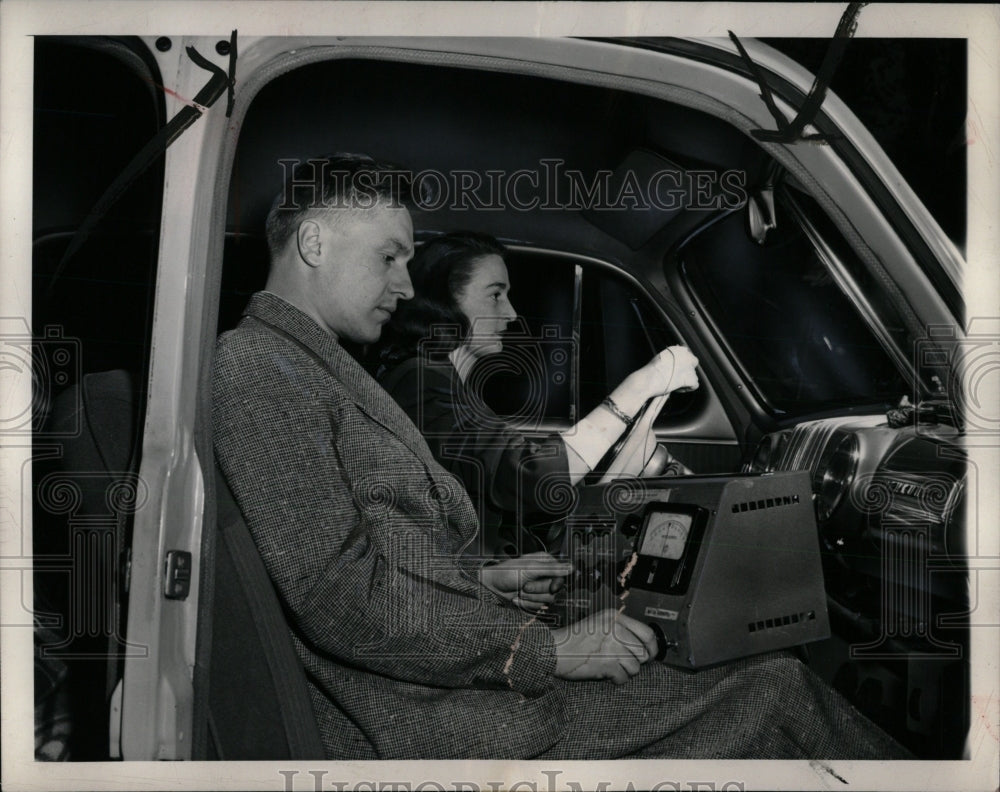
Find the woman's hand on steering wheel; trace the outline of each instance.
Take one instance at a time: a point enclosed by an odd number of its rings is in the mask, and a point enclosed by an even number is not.
[[[612,400],[627,414],[634,417],[643,404],[652,399],[679,390],[692,390],[697,388],[699,383],[696,371],[698,360],[685,346],[672,346],[661,351],[646,365],[627,376],[611,395]]]
[[[649,398],[677,391],[687,391],[696,389],[699,385],[696,369],[699,360],[685,346],[673,346],[665,349],[655,356],[644,368],[639,370],[649,378],[651,390],[649,394]]]

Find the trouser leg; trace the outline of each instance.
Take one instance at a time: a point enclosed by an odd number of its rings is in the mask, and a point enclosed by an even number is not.
[[[626,757],[713,759],[876,759],[907,758],[909,754],[796,659],[786,654],[773,653],[744,659],[704,671],[690,672],[653,661],[645,664],[639,674],[622,687],[609,682],[567,683],[566,688],[569,727],[562,740],[539,758],[581,759]]]

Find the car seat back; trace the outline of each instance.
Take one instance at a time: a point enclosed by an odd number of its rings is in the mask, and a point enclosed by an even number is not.
[[[126,599],[124,575],[129,534],[141,484],[135,475],[137,452],[135,445],[137,414],[132,375],[124,369],[85,374],[56,395],[41,434],[35,440],[33,528],[36,669],[59,668],[62,673],[45,675],[58,686],[36,688],[36,707],[46,700],[64,702],[58,719],[66,746],[60,757],[81,761],[109,759],[109,705],[114,687],[121,678],[124,649],[123,609]]]
[[[294,650],[285,616],[245,521],[221,472],[216,467],[216,492],[218,503],[218,530],[216,547],[208,723],[209,744],[207,758],[231,760],[322,759],[324,755],[304,670]]]

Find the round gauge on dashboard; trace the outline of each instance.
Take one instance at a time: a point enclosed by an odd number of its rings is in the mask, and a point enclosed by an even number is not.
[[[840,441],[829,456],[816,487],[816,514],[818,522],[825,522],[832,516],[853,482],[857,469],[859,458],[859,444],[855,434],[847,434]]]

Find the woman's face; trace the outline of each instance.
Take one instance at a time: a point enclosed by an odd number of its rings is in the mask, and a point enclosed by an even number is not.
[[[456,297],[456,303],[468,321],[471,328],[464,345],[477,356],[497,353],[503,348],[500,335],[509,323],[516,318],[516,313],[509,299],[510,288],[507,269],[501,257],[494,254],[488,254],[476,260],[471,278],[464,288]]]

